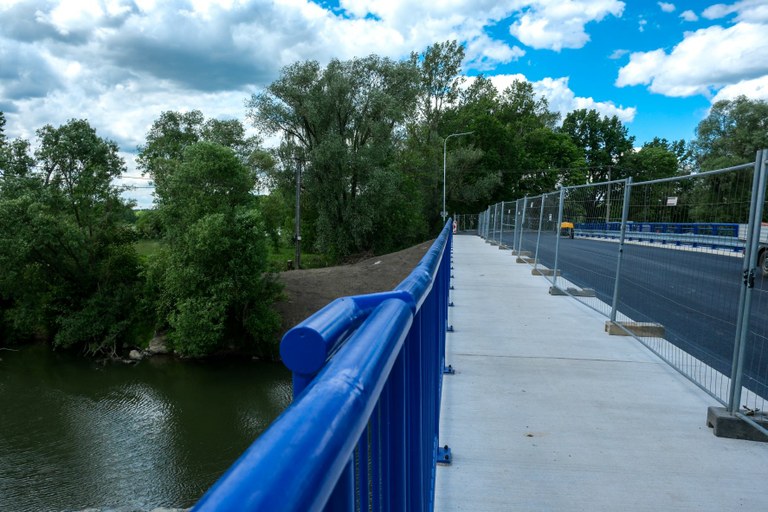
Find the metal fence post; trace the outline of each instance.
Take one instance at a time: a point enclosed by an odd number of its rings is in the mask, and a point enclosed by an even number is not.
[[[626,228],[629,212],[631,192],[632,182],[632,178],[630,177],[625,180],[624,199],[619,239],[619,246],[614,285],[614,289],[610,319],[611,322],[615,322],[617,313],[619,291],[620,289],[620,275],[622,263]],[[609,191],[611,186],[609,182]]]
[[[512,248],[516,255],[519,250],[518,243],[518,235],[520,227],[520,218],[519,220],[520,212],[520,205],[521,199],[517,199],[515,202],[515,212],[513,234],[513,246]]]
[[[740,295],[739,308],[737,315],[737,326],[729,394],[728,408],[731,413],[737,413],[740,408],[746,342],[749,330],[752,296],[754,286],[755,270],[757,263],[757,255],[761,231],[761,224],[765,197],[766,175],[766,166],[768,155],[768,150],[757,151],[753,179],[753,185],[746,244],[744,255],[743,270],[743,284]]]
[[[527,202],[528,198],[526,195],[523,199],[523,205],[521,217],[520,222],[521,229],[520,230],[520,236],[519,238],[520,242],[518,245],[518,251],[517,253],[519,256],[522,250],[523,234],[525,228],[525,219],[527,207]]]
[[[560,227],[563,221],[565,192],[566,187],[561,187],[560,192],[558,214],[556,239],[553,272],[553,288],[557,288],[558,265],[559,249],[561,235],[560,231],[561,231]]]
[[[487,241],[490,237],[490,230],[491,210],[491,206],[489,206],[487,210],[486,219],[485,229],[486,233],[486,239]]]
[[[504,201],[502,201],[501,204],[500,228],[499,240],[499,244],[502,245],[503,243],[503,231],[504,211]]]
[[[538,268],[537,267],[538,261],[539,248],[541,237],[542,226],[544,209],[545,197],[544,193],[540,196],[541,202],[539,220],[537,237],[535,253],[534,258],[534,269]]]

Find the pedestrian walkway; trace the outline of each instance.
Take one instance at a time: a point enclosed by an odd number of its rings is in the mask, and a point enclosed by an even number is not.
[[[454,237],[454,288],[448,321],[456,331],[447,335],[446,362],[456,368],[456,374],[444,376],[439,444],[451,446],[453,465],[437,467],[436,511],[699,511],[768,510],[768,444],[717,438],[706,425],[707,406],[720,405],[632,338],[607,335],[604,331],[605,317],[567,297],[549,295],[547,279],[531,275],[531,268],[477,236],[461,235]]]

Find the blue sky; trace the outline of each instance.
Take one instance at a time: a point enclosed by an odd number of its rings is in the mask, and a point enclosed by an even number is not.
[[[7,115],[6,135],[34,139],[34,131],[47,123],[59,125],[73,118],[87,118],[101,136],[117,141],[129,170],[125,184],[142,184],[133,159],[151,124],[162,111],[199,109],[208,117],[245,119],[244,100],[278,77],[281,67],[308,58],[324,64],[332,58],[346,59],[373,53],[399,59],[439,41],[457,39],[466,47],[465,73],[469,79],[482,72],[502,89],[514,79],[530,80],[536,93],[547,98],[552,109],[564,114],[578,108],[593,108],[607,115],[617,115],[641,144],[655,137],[690,140],[713,102],[743,94],[754,99],[768,99],[768,0],[715,1],[525,0],[446,0],[428,3],[399,0],[85,0],[0,0],[0,109]],[[151,189],[137,189],[129,194],[143,206],[151,205]]]

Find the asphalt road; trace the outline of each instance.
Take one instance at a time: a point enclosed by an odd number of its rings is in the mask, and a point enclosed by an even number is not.
[[[730,375],[736,329],[736,319],[742,282],[742,258],[719,254],[626,244],[622,264],[618,310],[636,321],[660,323],[665,327],[665,339],[724,374]],[[599,299],[606,303],[609,312],[613,294],[618,253],[618,243],[607,241],[561,238],[557,264],[564,278],[582,288],[594,289]],[[757,276],[755,282],[750,320],[750,333],[745,361],[745,386],[764,397],[768,397],[768,279]],[[552,269],[555,257],[555,235],[542,233],[538,253],[539,263]],[[535,254],[537,237],[536,232],[524,234],[522,248]],[[504,243],[512,247],[512,237],[504,234]]]

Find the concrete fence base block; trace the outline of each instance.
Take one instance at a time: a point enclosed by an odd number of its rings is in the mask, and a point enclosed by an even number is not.
[[[533,255],[532,251],[527,251],[513,250],[511,254],[520,257],[532,257]]]
[[[652,337],[663,338],[665,335],[665,329],[663,325],[655,323],[637,322],[616,322],[606,321],[605,326],[605,330],[609,335],[628,336],[633,334],[639,337]]]
[[[536,268],[532,269],[531,273],[532,275],[547,276],[552,276],[554,275],[554,271],[553,269],[543,268],[539,267],[541,268]],[[560,276],[561,274],[562,273],[558,270],[556,275]]]
[[[555,296],[566,296],[569,294],[560,288],[553,286],[549,288],[549,294]]]
[[[501,250],[506,250],[510,248],[508,246],[504,244],[501,244],[497,247]]]
[[[569,294],[576,297],[596,297],[596,293],[594,289],[587,288],[579,289],[571,287],[567,288],[568,295]]]
[[[724,407],[709,407],[707,414],[707,426],[713,429],[714,436],[720,437],[764,442],[768,442],[768,436],[753,426],[732,413]],[[764,413],[756,413],[750,418],[758,424],[765,428],[768,428],[768,416]]]
[[[534,263],[534,259],[533,258],[522,256],[524,257],[520,257],[516,258],[516,263],[523,263],[532,264]]]

